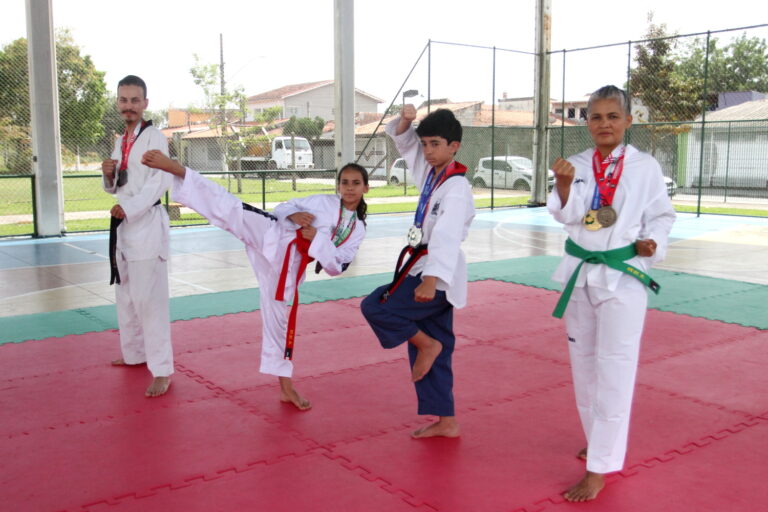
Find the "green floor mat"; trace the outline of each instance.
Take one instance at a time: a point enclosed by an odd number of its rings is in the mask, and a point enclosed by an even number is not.
[[[650,295],[649,307],[672,312],[764,329],[768,329],[768,315],[765,308],[768,303],[768,286],[653,269],[651,274],[663,286],[660,295]],[[72,310],[0,318],[0,344],[100,331],[117,328],[115,306],[99,306]],[[469,264],[468,271],[470,281],[492,279],[558,291],[559,285],[549,279],[561,258],[552,256],[535,256],[523,258]],[[174,321],[258,310],[259,294],[258,288],[232,291],[186,296],[171,299],[171,317]],[[353,277],[343,277],[304,283],[300,290],[301,303],[319,302],[364,296],[391,279],[391,272]]]

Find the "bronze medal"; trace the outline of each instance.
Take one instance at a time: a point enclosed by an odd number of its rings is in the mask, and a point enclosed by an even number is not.
[[[590,209],[585,215],[583,219],[584,224],[586,229],[592,231],[597,231],[603,227],[598,219],[596,210]]]
[[[597,210],[596,217],[601,226],[606,227],[610,227],[616,222],[617,218],[617,212],[612,207],[611,205],[601,207]]]

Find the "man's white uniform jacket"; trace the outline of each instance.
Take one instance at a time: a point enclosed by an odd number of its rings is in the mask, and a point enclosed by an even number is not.
[[[172,183],[172,176],[162,171],[150,168],[141,163],[141,158],[147,150],[160,150],[163,154],[168,155],[168,143],[162,132],[152,126],[147,126],[135,141],[129,156],[127,170],[127,182],[118,188],[116,176],[111,187],[104,180],[103,185],[106,192],[116,195],[118,203],[125,212],[125,218],[117,229],[117,251],[130,261],[153,259],[159,257],[168,260],[169,234],[169,220],[165,207],[154,205],[165,193]],[[121,148],[124,135],[117,138],[111,158],[119,163],[122,157]]]

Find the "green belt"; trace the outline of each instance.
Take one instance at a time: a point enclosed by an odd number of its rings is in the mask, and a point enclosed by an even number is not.
[[[606,251],[587,251],[568,238],[565,244],[565,252],[582,260],[572,274],[553,312],[553,317],[562,318],[576,282],[580,269],[584,263],[599,264],[604,264],[614,269],[636,278],[655,293],[659,293],[660,285],[644,272],[624,262],[637,254],[633,243],[624,247]]]

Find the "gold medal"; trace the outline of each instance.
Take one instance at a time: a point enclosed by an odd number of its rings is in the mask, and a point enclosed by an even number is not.
[[[583,219],[584,224],[586,229],[592,231],[597,231],[603,227],[598,220],[597,215],[597,210],[590,209],[585,215]]]
[[[597,210],[596,217],[597,220],[602,227],[610,227],[616,222],[617,218],[617,212],[612,207],[611,205],[601,207]]]

